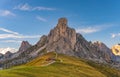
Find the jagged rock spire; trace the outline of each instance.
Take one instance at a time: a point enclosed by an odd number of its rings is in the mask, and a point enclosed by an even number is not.
[[[74,46],[76,42],[76,33],[75,29],[71,28],[70,29],[67,25],[67,19],[65,18],[60,18],[58,21],[58,23],[56,27],[50,31],[50,32],[48,36],[48,40],[47,49],[50,51],[55,51],[61,53],[67,53],[71,52],[74,48]]]
[[[31,46],[28,41],[22,41],[21,45],[18,52],[22,52],[29,48],[30,46],[31,48]]]
[[[65,18],[60,18],[58,21],[58,23],[59,27],[61,25],[66,25],[67,27],[67,19]]]

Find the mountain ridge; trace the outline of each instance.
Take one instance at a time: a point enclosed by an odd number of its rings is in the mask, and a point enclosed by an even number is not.
[[[72,56],[89,60],[94,61],[100,63],[110,64],[114,66],[115,61],[116,62],[114,54],[113,55],[111,51],[105,44],[97,42],[95,43],[88,42],[80,33],[76,33],[75,29],[69,27],[67,23],[68,23],[68,20],[65,18],[60,18],[56,27],[55,27],[51,30],[50,31],[48,35],[43,35],[38,42],[34,45],[33,46],[28,43],[27,41],[23,41],[21,44],[21,46],[18,52],[14,53],[12,57],[7,60],[2,61],[1,65],[2,64],[4,68],[8,68],[12,66],[23,64],[28,62],[39,56],[44,55],[46,53],[53,52],[53,51],[57,53],[64,54],[70,56]]]

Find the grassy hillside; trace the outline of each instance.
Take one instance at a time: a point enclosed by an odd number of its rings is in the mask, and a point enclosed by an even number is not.
[[[54,53],[48,53],[43,56],[39,57],[28,63],[24,65],[20,66],[5,70],[1,70],[0,73],[0,77],[120,77],[120,71],[104,66],[99,65],[92,62],[89,62],[81,60],[77,58],[67,56]]]

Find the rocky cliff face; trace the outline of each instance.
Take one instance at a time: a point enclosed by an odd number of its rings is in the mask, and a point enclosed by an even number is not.
[[[46,44],[48,39],[46,38],[49,38],[45,35],[43,35],[37,43],[36,46],[40,48],[41,47],[45,46],[45,44]]]
[[[22,64],[28,62],[26,61],[30,61],[28,60],[32,57],[28,56],[30,54],[27,52],[31,51],[29,49],[28,51],[26,50],[32,47],[27,41],[23,41],[21,44],[21,45],[18,51],[14,53],[12,53],[9,51],[4,54],[2,59],[0,60],[0,64],[2,67],[3,68],[8,68],[13,66],[16,65]]]
[[[104,59],[109,62],[110,61],[112,60],[113,62],[115,60],[115,56],[112,52],[111,49],[110,49],[103,43],[99,41],[96,41],[91,44],[94,44],[97,48],[98,46],[97,50],[99,51],[99,55],[100,53]]]
[[[97,52],[97,51],[92,44],[89,43],[81,34],[77,33],[76,36],[77,39],[76,42],[74,50],[77,56],[79,57],[88,59],[95,58],[97,59],[97,54],[96,56]]]
[[[14,54],[12,53],[9,51],[8,51],[4,54],[4,58],[9,58]]]
[[[18,52],[22,52],[27,51],[25,50],[31,47],[31,45],[27,42],[29,41],[22,41],[21,45],[18,51]]]
[[[60,18],[58,21],[58,23],[56,27],[50,31],[50,32],[47,39],[47,44],[46,48],[48,52],[53,51],[57,51],[55,52],[62,53],[72,55],[73,55],[72,52],[74,49],[74,48],[76,41],[76,31],[73,29],[68,27],[67,23],[67,19],[65,18]]]
[[[1,60],[4,56],[4,55],[0,53],[0,58]]]
[[[107,63],[112,62],[114,58],[113,59],[113,54],[112,54],[110,49],[104,44],[99,42],[93,42],[95,43],[89,42],[86,40],[85,39],[82,35],[77,33],[77,41],[75,45],[75,49],[73,50],[75,50],[75,54],[79,57],[91,60],[100,62],[101,63]]]

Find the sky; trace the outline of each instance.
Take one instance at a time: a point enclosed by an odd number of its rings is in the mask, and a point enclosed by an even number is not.
[[[39,40],[42,35],[47,35],[51,29],[55,27],[59,18],[64,17],[66,17],[68,20],[68,25],[71,27],[76,29],[76,32],[80,33],[89,41],[100,41],[104,43],[110,48],[114,45],[120,43],[120,0],[0,0],[0,48],[5,48],[9,47],[18,49],[20,45],[21,41],[26,40],[32,44],[33,45]]]

